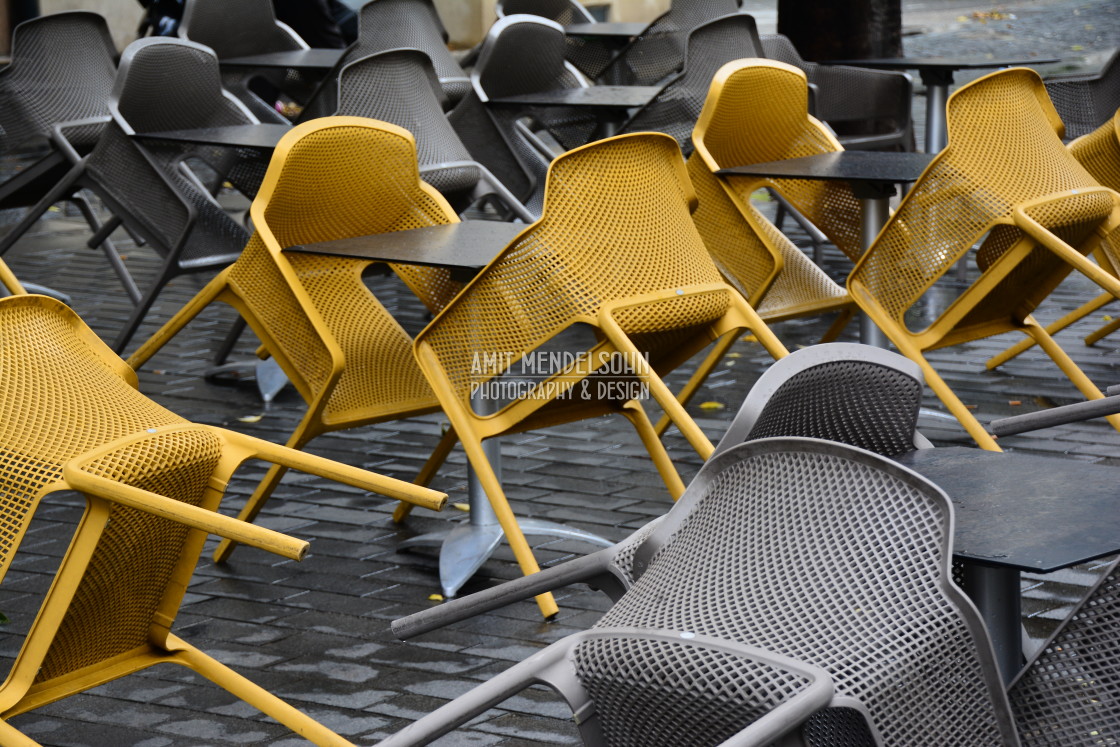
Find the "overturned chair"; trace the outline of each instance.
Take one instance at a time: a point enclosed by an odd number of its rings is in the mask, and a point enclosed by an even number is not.
[[[0,365],[3,371],[0,428],[0,477],[4,484],[0,525],[0,580],[11,567],[41,500],[49,493],[72,488],[86,495],[85,513],[0,692],[0,744],[35,744],[7,721],[17,715],[159,663],[184,665],[317,744],[345,744],[335,733],[170,632],[208,533],[214,533],[299,561],[308,549],[307,543],[216,512],[230,475],[247,459],[261,459],[399,499],[438,509],[446,498],[440,493],[218,428],[188,422],[136,391],[136,375],[67,306],[47,297],[23,295],[0,299]]]

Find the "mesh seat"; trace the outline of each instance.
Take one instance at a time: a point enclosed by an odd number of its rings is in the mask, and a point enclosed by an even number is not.
[[[93,150],[29,212],[23,224],[34,222],[61,195],[79,188],[90,188],[133,233],[143,238],[162,256],[163,264],[149,288],[137,297],[135,308],[113,344],[118,351],[125,347],[164,285],[178,274],[213,270],[234,261],[248,236],[243,228],[228,216],[184,162],[188,152],[179,147],[141,146],[130,136],[133,132],[248,123],[255,121],[239,103],[224,94],[219,84],[217,61],[212,52],[201,45],[177,39],[149,38],[134,42],[124,53],[110,102],[111,119]],[[96,247],[108,234],[102,229],[89,242]],[[190,151],[199,157],[204,151]]]
[[[550,167],[542,219],[526,229],[416,338],[416,356],[463,445],[524,573],[536,573],[537,565],[481,446],[485,438],[616,412],[631,420],[671,493],[677,496],[684,487],[630,386],[644,386],[697,452],[707,457],[711,443],[659,378],[714,341],[749,328],[775,359],[787,352],[739,294],[720,279],[688,214],[695,198],[673,139],[659,133],[640,133],[607,139],[563,154]],[[485,395],[519,376],[516,362],[555,346],[566,353],[559,364],[533,375],[534,387],[513,390],[511,398]],[[475,409],[471,397],[480,389],[497,411],[490,415]],[[492,370],[478,370],[479,353],[499,356]]]
[[[455,222],[458,218],[437,191],[419,180],[413,138],[402,128],[364,118],[332,116],[295,126],[278,144],[266,180],[250,211],[256,230],[237,261],[221,273],[127,360],[137,369],[208,305],[219,300],[236,308],[309,406],[287,444],[298,449],[322,433],[437,411],[439,403],[413,360],[412,340],[360,279],[372,262],[283,252],[286,246]],[[461,288],[444,270],[400,265],[395,269],[434,313]],[[268,471],[239,516],[247,522],[255,517],[285,473],[281,466]],[[456,442],[456,433],[449,430],[417,480],[426,485]],[[227,542],[219,546],[216,559],[225,560],[234,546]]]
[[[0,366],[4,370],[0,425],[1,472],[4,485],[0,531],[0,580],[13,567],[41,501],[52,492],[71,489],[86,495],[85,513],[0,690],[0,740],[7,744],[35,744],[7,723],[12,717],[162,662],[184,665],[318,744],[341,744],[336,734],[175,635],[171,629],[208,533],[234,538],[293,560],[303,558],[308,544],[279,533],[240,522],[217,512],[225,485],[240,464],[249,459],[264,459],[393,497],[439,506],[442,494],[214,427],[192,424],[136,391],[136,376],[67,306],[41,295],[0,298]]]
[[[238,0],[232,3],[222,0],[190,0],[186,5],[177,32],[178,36],[210,47],[220,59],[303,49],[309,48],[290,27],[277,21],[271,0]],[[260,121],[286,124],[288,120],[277,111],[273,101],[265,101],[253,89],[263,83],[263,87],[293,93],[298,100],[310,94],[311,84],[299,71],[258,70],[247,68],[229,68],[222,71],[221,84],[247,106]]]
[[[1049,77],[1044,82],[1048,93],[1065,126],[1066,138],[1078,138],[1091,132],[1113,117],[1120,105],[1120,50],[1116,50],[1096,75],[1070,75]]]
[[[788,38],[780,34],[762,36],[763,56],[787,63],[802,70],[813,89],[813,115],[829,124],[836,133],[840,143],[847,149],[878,150],[913,150],[913,137],[911,117],[912,83],[910,76],[900,72],[868,69],[845,65],[822,65],[804,60]]]
[[[653,22],[618,54],[597,78],[598,82],[619,85],[654,85],[667,82],[668,77],[682,70],[689,33],[701,24],[739,11],[738,0],[677,0],[670,4],[669,10]]]
[[[445,115],[436,92],[440,90],[429,58],[421,50],[399,49],[376,54],[348,64],[339,75],[339,105],[336,114],[346,116],[363,116],[395,124],[410,131],[416,139],[418,160],[424,180],[445,195],[459,211],[490,196],[496,198],[503,208],[528,223],[536,218],[487,169],[473,159]]]
[[[878,455],[841,444],[805,439],[764,439],[729,448],[708,461],[672,510],[635,549],[635,583],[589,632],[613,637],[601,642],[587,635],[553,645],[568,654],[568,665],[551,664],[557,649],[547,650],[406,728],[392,744],[416,744],[449,730],[535,680],[557,687],[573,707],[589,744],[718,744],[751,723],[739,701],[758,681],[756,667],[680,650],[658,650],[639,635],[618,635],[618,630],[657,630],[684,640],[713,639],[752,646],[826,671],[833,680],[832,708],[816,712],[806,723],[804,711],[774,717],[787,732],[805,722],[799,741],[811,744],[925,744],[981,745],[1018,744],[990,643],[977,612],[948,578],[952,539],[952,505],[945,493],[924,478]],[[750,696],[758,713],[790,697],[805,684],[774,676]],[[679,719],[688,736],[662,727]],[[679,699],[659,697],[669,687]],[[776,735],[743,743],[765,744]]]
[[[0,156],[31,161],[0,185],[0,209],[33,207],[65,177],[69,169],[92,149],[109,118],[108,102],[116,70],[116,50],[103,17],[91,12],[62,12],[20,23],[13,32],[11,62],[0,71]],[[84,196],[76,189],[63,192],[57,199],[72,200],[94,232],[101,230],[101,222]],[[33,223],[24,222],[9,230],[0,243],[0,255],[8,251]],[[124,281],[128,276],[111,241],[101,247],[116,272]]]
[[[852,297],[902,353],[919,364],[931,388],[977,443],[986,449],[999,450],[995,442],[924,357],[924,351],[1016,330],[1031,336],[1088,400],[1104,396],[1030,314],[1075,267],[1110,292],[1120,293],[1120,281],[1087,259],[1109,230],[1120,223],[1120,196],[1098,184],[1059,141],[1057,116],[1036,73],[1025,68],[996,72],[958,90],[948,101],[949,146],[936,157],[904,199],[847,280]],[[927,290],[975,246],[980,275],[923,329],[913,329],[905,314],[922,301]],[[1112,416],[1110,422],[1120,429],[1120,417]]]
[[[725,63],[744,58],[761,57],[761,46],[754,18],[744,13],[735,13],[697,26],[687,35],[687,52],[681,73],[675,77],[646,105],[634,113],[622,127],[620,132],[651,131],[663,132],[674,137],[687,156],[692,152],[692,130],[700,114],[712,80],[716,73]]]
[[[842,150],[842,146],[828,128],[808,113],[808,91],[805,74],[797,68],[778,61],[754,59],[728,64],[715,78],[705,106],[711,113],[703,134],[709,165],[713,170],[748,164],[762,163]],[[860,231],[860,205],[846,182],[732,176],[723,178],[729,193],[746,196],[766,187],[791,206],[829,239],[853,262],[861,256]],[[767,101],[766,107],[758,107],[758,101]]]

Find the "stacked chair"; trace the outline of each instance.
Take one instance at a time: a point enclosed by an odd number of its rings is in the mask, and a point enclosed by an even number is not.
[[[849,277],[847,286],[854,300],[904,355],[921,365],[928,384],[976,442],[984,448],[999,450],[993,439],[926,360],[925,351],[1013,331],[1024,333],[1037,343],[1087,399],[1101,398],[1100,391],[1030,314],[1072,270],[1077,269],[1114,295],[1120,295],[1120,281],[1086,258],[1120,222],[1120,196],[1097,183],[1064,146],[1058,136],[1060,121],[1037,74],[1027,69],[1012,69],[990,74],[957,91],[948,102],[949,143],[914,185]],[[906,317],[908,310],[921,302],[929,288],[974,247],[981,274],[923,329],[913,330]],[[1120,429],[1120,416],[1110,416],[1109,422]]]
[[[165,283],[180,274],[215,270],[236,259],[248,235],[216,202],[208,189],[185,163],[189,155],[201,155],[178,147],[141,146],[131,135],[138,132],[250,123],[257,121],[244,106],[221,89],[217,60],[209,49],[189,41],[149,37],[131,44],[123,56],[108,106],[111,116],[94,148],[30,210],[16,230],[22,232],[61,197],[87,187],[99,197],[131,232],[142,238],[161,255],[162,264],[113,344],[118,351],[124,349]],[[109,222],[89,240],[92,247],[103,243],[117,223]]]
[[[822,65],[804,60],[788,38],[780,33],[761,38],[764,56],[790,64],[804,72],[812,91],[812,114],[827,123],[837,132],[840,143],[847,149],[870,150],[913,150],[913,138],[911,115],[912,85],[910,77],[905,73],[838,65]]]
[[[1049,77],[1044,81],[1049,95],[1065,126],[1065,136],[1071,139],[1080,137],[1093,131],[1111,119],[1120,106],[1120,49],[1110,56],[1098,74],[1079,74]]]
[[[537,15],[556,22],[563,26],[576,26],[594,23],[595,19],[583,4],[577,0],[500,0],[495,8],[498,19],[507,15],[524,14]],[[591,80],[597,78],[611,61],[618,50],[613,44],[591,37],[582,37],[576,34],[566,36],[567,59]]]
[[[70,489],[85,496],[85,510],[0,691],[0,740],[6,745],[35,745],[7,721],[14,716],[163,662],[185,666],[319,745],[346,743],[338,735],[171,632],[208,533],[239,540],[289,559],[301,560],[309,547],[306,542],[217,513],[225,487],[237,467],[248,459],[261,459],[397,498],[439,508],[445,495],[218,428],[188,422],[136,391],[136,375],[66,306],[45,296],[22,296],[0,299],[0,366],[3,370],[2,477],[4,483],[0,578],[19,563],[21,543],[29,540],[28,529],[39,508],[50,509],[49,493]]]

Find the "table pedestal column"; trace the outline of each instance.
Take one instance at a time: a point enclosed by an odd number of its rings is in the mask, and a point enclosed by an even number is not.
[[[865,183],[853,182],[851,186],[853,194],[861,201],[861,216],[860,231],[861,253],[866,253],[889,218],[890,212],[889,202],[895,191],[894,183],[869,182]],[[866,313],[860,313],[860,343],[882,348],[888,348],[888,342],[884,334]]]
[[[925,141],[924,146],[926,153],[933,154],[939,153],[947,145],[946,108],[950,87],[953,81],[953,71],[939,68],[937,69],[922,69],[920,73],[922,81],[926,88]]]
[[[995,655],[1004,684],[1009,683],[1022,667],[1022,636],[1020,574],[1017,570],[969,563],[964,566],[963,573],[964,591],[976,605],[987,627],[995,651]]]

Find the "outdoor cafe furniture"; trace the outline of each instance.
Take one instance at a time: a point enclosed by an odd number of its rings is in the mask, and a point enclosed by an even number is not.
[[[300,560],[309,548],[306,542],[225,516],[217,510],[233,472],[247,459],[273,462],[372,492],[437,508],[447,499],[443,494],[219,428],[189,422],[137,392],[135,374],[71,310],[52,298],[25,295],[0,299],[0,369],[4,370],[0,445],[6,457],[0,464],[4,486],[0,577],[21,566],[20,544],[34,544],[36,513],[52,508],[56,491],[75,490],[84,496],[84,513],[59,564],[51,586],[36,607],[23,614],[13,592],[4,598],[11,627],[25,632],[0,692],[0,741],[7,745],[34,745],[8,719],[160,663],[183,665],[320,745],[343,743],[335,733],[171,632],[208,533],[239,540],[290,560]],[[5,579],[18,584],[20,572]]]
[[[780,34],[770,34],[762,37],[763,56],[790,64],[804,71],[812,93],[812,114],[834,128],[841,144],[847,149],[876,150],[913,150],[911,112],[913,93],[911,79],[903,73],[871,69],[853,64],[820,64],[804,60],[787,36]]]
[[[1113,116],[1094,131],[1078,138],[1068,145],[1069,151],[1098,183],[1120,193],[1120,107]],[[1106,291],[1046,327],[1047,333],[1053,335],[1116,300],[1116,296]],[[1107,241],[1102,242],[1096,254],[1097,263],[1103,269],[1115,275],[1120,272],[1120,227],[1116,227]],[[993,357],[986,363],[989,369],[996,368],[1033,346],[1033,340],[1028,339],[1019,342]],[[1120,323],[1113,319],[1085,337],[1085,345],[1092,345],[1120,328]]]
[[[1100,391],[1031,315],[1033,311],[1075,268],[1111,292],[1120,293],[1120,281],[1086,258],[1120,221],[1120,196],[1095,182],[1066,149],[1056,133],[1058,119],[1038,75],[1029,69],[1017,68],[990,74],[958,90],[948,101],[949,145],[936,157],[899,206],[848,278],[849,293],[900,352],[920,364],[929,385],[969,434],[983,448],[998,451],[996,443],[925,358],[923,352],[1015,330],[1033,338],[1088,400],[1102,397]],[[982,273],[922,330],[914,330],[906,318],[907,311],[922,301],[927,290],[979,242],[974,256]],[[1108,421],[1120,429],[1120,416],[1111,416]]]
[[[84,187],[93,192],[132,233],[143,238],[161,255],[162,265],[149,286],[137,298],[133,309],[112,345],[119,351],[125,347],[163,287],[177,275],[216,269],[232,262],[240,252],[247,235],[243,227],[231,218],[184,164],[189,155],[201,155],[196,151],[184,151],[182,146],[146,148],[130,136],[137,129],[165,129],[169,127],[256,122],[245,108],[220,88],[217,62],[212,52],[200,44],[176,39],[152,37],[133,42],[123,55],[108,106],[111,116],[94,148],[27,213],[15,230],[21,233],[62,197]],[[117,222],[106,223],[89,241],[90,246],[100,246]],[[127,275],[126,290],[132,278]]]
[[[13,30],[10,61],[0,72],[0,154],[7,158],[31,155],[35,160],[0,183],[0,209],[33,207],[94,146],[109,117],[107,104],[116,71],[116,49],[103,16],[94,13],[79,11],[52,14],[21,23]],[[107,240],[100,246],[135,302],[140,296],[111,241]],[[94,232],[101,230],[100,220],[82,192],[74,190],[59,197],[73,202]],[[0,243],[1,256],[24,234],[29,222],[19,228],[10,226]],[[63,293],[32,285],[33,290],[66,300]]]
[[[649,24],[640,22],[620,23],[599,23],[579,0],[499,0],[494,8],[498,19],[507,15],[526,14],[538,15],[561,24],[565,29],[568,60],[590,79],[595,79],[610,62],[614,55],[632,39],[643,31]]]
[[[1010,711],[981,619],[948,576],[952,543],[952,503],[936,485],[882,456],[847,445],[815,439],[771,438],[740,444],[711,457],[669,514],[619,546],[601,552],[633,568],[634,583],[589,631],[563,639],[395,734],[386,745],[424,744],[534,683],[549,683],[569,702],[587,743],[694,745],[767,744],[784,733],[811,744],[923,744],[929,740],[956,745],[1018,744]],[[793,669],[785,658],[768,659],[765,651],[825,671],[832,689],[805,703],[813,678]],[[590,560],[586,557],[549,570],[552,574]],[[469,597],[451,603],[464,608]]]
[[[1077,138],[1092,132],[1111,119],[1120,106],[1120,50],[1116,50],[1109,58],[1097,74],[1050,75],[1044,81],[1048,93],[1065,126],[1065,139]]]

